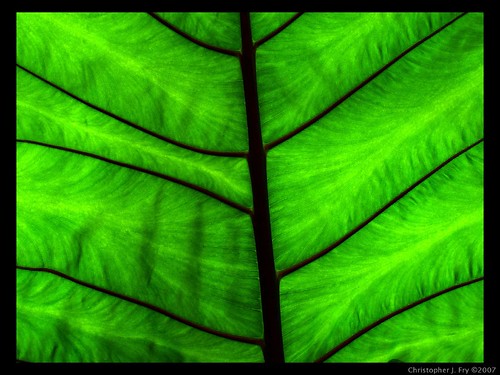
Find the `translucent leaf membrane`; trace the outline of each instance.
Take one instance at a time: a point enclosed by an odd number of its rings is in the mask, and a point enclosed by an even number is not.
[[[17,73],[17,139],[40,142],[90,153],[113,160],[167,175],[201,187],[246,207],[252,207],[252,196],[247,162],[245,158],[212,156],[184,149],[164,141],[117,120],[82,103],[23,70],[18,68]]]
[[[395,360],[412,363],[421,362],[435,363],[444,362],[450,363],[463,362],[483,362],[483,282],[481,281],[454,290],[427,301],[393,317],[372,329],[326,360],[326,362],[387,362]]]
[[[411,46],[456,16],[455,14],[439,13],[316,13],[302,14],[292,25],[257,49],[257,79],[259,91],[260,111],[264,143],[268,143],[286,134],[315,116],[344,95],[377,70]],[[264,20],[268,17],[255,15],[255,24],[260,19]]]
[[[216,156],[189,150],[247,153],[248,137],[240,61],[236,56],[216,52],[192,42],[189,37],[218,48],[240,51],[239,15],[228,13],[17,13],[18,113],[17,189],[17,262],[18,266],[17,355],[24,362],[263,362],[261,346],[252,344],[263,341],[260,283],[251,215],[222,200],[249,207],[252,200],[246,155]],[[483,274],[483,128],[483,19],[481,14],[418,13],[310,13],[251,13],[252,39],[260,42],[290,20],[295,21],[256,49],[260,114],[267,151],[267,173],[275,263],[280,275],[280,304],[286,361],[377,362],[473,362],[482,360],[481,278]],[[308,121],[313,125],[288,138]],[[319,251],[333,249],[317,259]],[[415,188],[394,199],[415,183]]]
[[[259,285],[252,226],[249,215],[196,191],[160,178],[85,156],[37,145],[18,143],[17,167],[17,264],[26,267],[43,267],[58,271],[85,282],[146,302],[201,325],[224,333],[259,338],[262,334]]]
[[[463,17],[412,51],[317,122],[292,138],[270,150],[268,157],[269,194],[275,256],[277,269],[285,269],[328,247],[358,225],[423,176],[457,153],[483,137],[483,67],[482,14],[470,14]]]
[[[480,143],[445,166],[402,198],[368,224],[360,231],[324,256],[281,279],[281,307],[285,352],[287,361],[314,361],[378,320],[410,304],[451,287],[483,276],[483,147]],[[447,318],[452,326],[455,318],[459,319],[456,329],[463,323],[471,303],[477,309],[477,303],[453,298],[458,303],[442,309],[440,320]],[[457,357],[456,361],[467,361],[471,356],[477,360],[482,340],[478,334],[482,321],[476,316],[471,322],[474,332],[474,341],[468,341],[470,349]],[[419,327],[414,327],[415,331],[443,332],[446,328],[436,320],[437,326],[429,324]],[[434,355],[428,352],[411,351],[411,361],[425,361]],[[440,339],[428,344],[428,348],[442,352]],[[358,362],[371,357],[367,352]],[[374,348],[374,358],[380,354],[379,349]],[[393,355],[395,351],[389,351],[386,355]],[[410,354],[405,355],[400,359],[409,358]],[[460,335],[468,335],[466,330]]]
[[[138,13],[17,13],[17,63],[81,98],[101,108],[159,134],[189,145],[211,150],[228,151],[246,151],[248,142],[241,69],[237,58],[212,51],[195,44],[166,27],[150,15]]]
[[[94,290],[49,273],[17,270],[17,359],[33,362],[262,362],[262,354],[259,346],[226,339],[195,329],[150,309]]]
[[[239,13],[223,12],[225,13],[205,12],[192,12],[188,13],[180,12],[160,12],[156,14],[174,26],[178,28],[187,34],[201,41],[210,45],[231,50],[237,51],[241,49],[240,18]]]
[[[256,12],[250,14],[251,19],[252,35],[254,42],[257,42],[272,33],[288,21],[294,17],[298,13],[292,12],[278,12],[280,13],[272,12]]]

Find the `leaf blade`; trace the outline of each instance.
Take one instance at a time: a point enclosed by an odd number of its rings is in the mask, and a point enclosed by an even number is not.
[[[196,45],[162,25],[147,14],[133,13],[22,13],[17,15],[17,29],[18,35],[17,58],[19,64],[72,93],[92,103],[134,123],[180,142],[206,149],[224,151],[246,151],[248,142],[240,71],[237,57],[220,54]],[[131,37],[124,42],[123,35]]]
[[[209,45],[230,50],[237,51],[241,49],[240,27],[239,14],[231,12],[191,12],[187,13],[169,12],[159,12],[155,14],[161,18],[161,19],[170,23],[183,32]]]
[[[312,126],[269,151],[268,158],[270,204],[276,262],[279,270],[285,269],[326,248],[409,186],[451,156],[483,137],[483,110],[482,79],[483,60],[481,15],[468,15],[455,22],[455,28],[448,28],[413,51]],[[464,34],[468,39],[461,44],[461,49],[451,49]],[[350,203],[363,201],[362,205]]]
[[[370,361],[481,360],[482,315],[479,288],[457,290],[434,299],[435,294],[482,277],[483,61],[482,14],[422,13],[316,14],[250,13],[254,45],[246,49],[257,53],[257,80],[250,74],[242,84],[245,63],[235,14],[134,14],[18,14],[18,65],[26,69],[18,74],[18,191],[18,261],[21,266],[18,291],[19,359],[49,361],[267,361],[266,354],[280,347],[281,333],[272,340],[263,332],[261,297],[281,283],[281,305],[275,303],[267,316],[282,316],[286,361],[361,361],[368,345],[379,345],[387,351],[374,350]],[[266,202],[269,190],[272,245],[256,245],[254,200]],[[247,132],[253,122],[263,123],[264,144],[256,144],[264,165],[250,180],[251,161]],[[466,308],[475,314],[474,322],[451,324],[462,295],[477,301]],[[435,326],[449,352],[437,357],[425,331]],[[254,106],[256,118],[245,123],[245,106],[254,83],[258,84],[259,104]],[[413,319],[423,322],[414,341],[402,332],[405,342],[390,333],[406,331]],[[83,333],[64,317],[84,306],[96,314],[78,311],[76,319]],[[272,270],[263,275],[259,252],[271,257]],[[462,336],[469,347],[451,346],[449,331]],[[441,308],[446,312],[431,321],[425,318]],[[50,345],[44,348],[39,337],[50,336]],[[117,323],[131,324],[121,333]],[[111,314],[110,336],[104,337]],[[256,189],[253,179],[265,182]]]
[[[306,13],[276,37],[257,49],[258,79],[264,143],[270,143],[309,120],[340,98],[348,91],[405,50],[458,15],[443,13]],[[358,45],[359,41],[363,41],[363,46]]]
[[[18,270],[17,321],[18,358],[36,362],[178,362],[213,362],[224,361],[231,362],[262,361],[260,346],[228,340],[190,327],[149,309],[92,290],[45,272]],[[38,319],[31,319],[31,315],[36,315]]]
[[[371,222],[361,231],[341,244],[334,250],[315,261],[283,278],[281,282],[283,327],[287,361],[312,361],[319,358],[341,342],[378,319],[418,300],[452,286],[483,276],[483,264],[482,143],[447,165]],[[306,343],[302,338],[306,331],[315,332],[314,338],[309,337]],[[461,194],[449,196],[458,190]]]
[[[123,122],[82,103],[24,70],[17,67],[17,104],[18,112],[22,113],[17,122],[18,128],[17,135],[19,139],[39,142],[89,153],[170,176],[204,188],[249,208],[252,204],[252,196],[249,180],[248,166],[244,157],[215,157],[176,146]]]
[[[30,144],[18,144],[18,160],[17,263],[23,266],[51,268],[87,282],[151,303],[206,326],[243,336],[260,337],[262,329],[258,280],[251,220],[248,215],[190,189],[149,175],[71,153]]]
[[[333,356],[327,359],[326,362],[352,362],[354,357],[360,362],[399,362],[456,363],[460,362],[471,363],[484,362],[483,351],[483,280],[462,286],[434,299],[429,300],[383,322],[358,338],[359,342],[350,343],[347,350],[338,352]],[[368,346],[372,349],[367,351],[363,344]],[[477,343],[472,348],[469,343]],[[427,329],[432,326],[432,331]],[[460,309],[455,308],[460,305]]]

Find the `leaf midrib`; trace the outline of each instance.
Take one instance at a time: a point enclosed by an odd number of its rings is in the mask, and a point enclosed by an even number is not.
[[[194,152],[215,156],[248,158],[248,152],[215,151],[196,147],[171,139],[132,122],[104,109],[83,99],[24,67],[16,63],[18,67],[40,80],[85,105],[124,124],[163,141]],[[363,81],[357,86],[313,118],[289,133],[263,146],[266,152],[291,138],[315,123],[332,111],[351,96],[365,86],[388,68],[414,49],[468,13],[464,12],[414,44]],[[187,187],[192,188],[241,211],[253,215],[253,210],[199,186],[180,179],[140,167],[103,157],[95,154],[59,146],[51,145],[42,142],[23,140],[19,141],[41,145],[80,154],[153,175]],[[243,54],[239,51],[228,50],[208,44],[193,37],[174,26],[154,13],[147,13],[162,24],[190,41],[210,50],[235,56],[241,58]],[[304,13],[298,13],[274,31],[253,44],[253,51],[266,42],[277,35],[300,17]],[[325,249],[313,256],[319,257],[325,252],[330,251]],[[289,271],[280,271],[279,277],[284,276]],[[300,267],[300,263],[291,267]],[[350,237],[349,232],[346,236]]]

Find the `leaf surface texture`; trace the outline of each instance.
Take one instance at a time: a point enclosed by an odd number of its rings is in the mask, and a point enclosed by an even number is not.
[[[251,13],[247,26],[238,13],[17,13],[17,359],[34,362],[268,362],[269,331],[275,329],[286,362],[481,362],[483,358],[483,19],[482,13]],[[274,263],[264,265],[258,232],[268,224],[270,232],[269,253]],[[264,202],[270,223],[260,223],[258,202]],[[280,300],[272,306],[263,291],[275,289]],[[281,327],[270,327],[265,314],[278,315]],[[267,175],[256,175],[256,160],[261,160]],[[270,268],[276,283],[267,281],[264,270]],[[259,182],[264,189],[265,198],[255,194]],[[255,138],[262,160],[255,156]],[[245,35],[250,36],[251,49],[245,43]]]

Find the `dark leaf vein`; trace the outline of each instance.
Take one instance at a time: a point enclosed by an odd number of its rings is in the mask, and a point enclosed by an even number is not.
[[[44,82],[45,83],[85,105],[116,120],[137,130],[147,134],[163,141],[188,150],[207,155],[227,157],[247,157],[247,152],[235,152],[217,151],[200,148],[183,143],[161,135],[132,122],[89,102],[66,90],[52,82],[44,78],[24,67],[18,64],[15,64],[21,69]]]
[[[252,189],[254,213],[252,219],[259,274],[265,346],[263,350],[265,362],[280,363],[284,361],[279,298],[279,287],[276,275],[273,251],[268,197],[266,157],[263,146],[259,111],[255,61],[255,50],[252,44],[252,33],[249,13],[244,12],[240,14],[242,46],[242,56],[240,60],[244,85],[248,132],[249,136],[249,151],[248,162]]]
[[[204,194],[240,211],[247,214],[252,215],[253,211],[249,208],[232,201],[218,194],[199,186],[162,173],[161,173],[137,166],[107,158],[99,155],[83,151],[55,145],[48,144],[41,142],[30,140],[19,139],[17,142],[26,143],[56,149],[63,151],[69,152],[96,159],[122,167],[123,167],[154,176],[192,189]]]
[[[42,267],[30,267],[17,265],[16,268],[21,270],[39,272],[46,272],[58,276],[82,286],[89,288],[94,290],[120,299],[146,308],[154,311],[198,330],[223,338],[250,344],[262,345],[261,340],[253,338],[235,335],[219,331],[196,323],[183,318],[173,313],[149,303],[116,292],[108,289],[91,284],[68,275],[62,272],[48,268]]]
[[[410,186],[392,199],[368,218],[325,249],[302,261],[278,273],[280,279],[281,278],[301,268],[327,254],[339,246],[344,242],[354,235],[371,222],[411,191],[425,181],[450,162],[474,147],[483,142],[483,138],[480,139],[452,156],[433,169]]]
[[[240,56],[240,52],[212,45],[202,41],[186,33],[169,22],[161,17],[154,13],[147,13],[152,17],[159,22],[168,28],[191,42],[196,44],[207,49],[217,52],[228,55],[238,57]]]
[[[255,48],[257,48],[266,42],[280,33],[294,22],[301,16],[305,13],[303,12],[299,12],[292,17],[282,25],[272,32],[266,36],[259,40],[255,42],[254,47]]]
[[[411,46],[375,72],[328,107],[311,119],[290,132],[265,145],[265,149],[269,150],[288,140],[317,122],[353,95],[360,90],[395,63],[400,60],[406,55],[426,41],[434,36],[468,13],[462,13],[427,36]]]
[[[450,287],[428,296],[416,301],[397,310],[385,316],[371,324],[367,326],[338,345],[327,353],[314,362],[323,362],[325,361],[347,346],[355,340],[374,328],[388,320],[417,306],[428,301],[444,294],[452,291],[475,283],[484,280],[484,277],[480,277]]]

